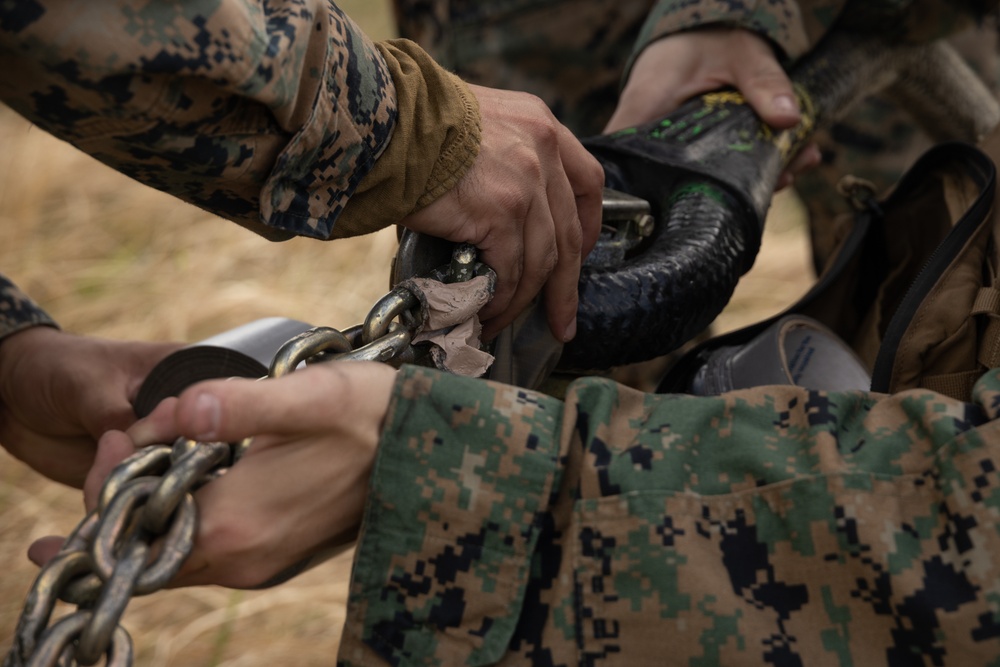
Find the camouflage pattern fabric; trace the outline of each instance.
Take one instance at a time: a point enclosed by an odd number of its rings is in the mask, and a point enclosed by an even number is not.
[[[875,32],[888,38],[912,41],[925,41],[953,34],[973,21],[982,19],[989,7],[996,7],[996,2],[973,0],[946,1],[942,0],[773,0],[766,3],[747,3],[730,0],[660,0],[644,25],[637,47],[639,51],[651,41],[680,31],[715,24],[723,24],[745,28],[766,37],[779,49],[779,54],[790,63],[812,48],[834,23],[839,21],[851,29]]]
[[[362,31],[334,4],[325,0],[285,0],[263,3],[246,0],[199,0],[177,4],[147,0],[68,2],[58,0],[26,0],[0,5],[0,99],[31,121],[131,177],[243,225],[275,241],[297,235],[328,238],[344,204],[388,142],[396,119],[395,92],[384,62]],[[36,307],[19,310],[4,293],[0,308],[13,314],[0,320],[0,337],[36,317]]]
[[[298,235],[327,238],[347,199],[389,141],[396,115],[393,83],[372,43],[335,4],[326,0],[281,0],[264,4],[247,0],[198,0],[182,3],[136,0],[75,3],[56,0],[27,0],[0,7],[0,99],[41,127],[142,182],[266,233],[264,221],[277,239]]]
[[[449,376],[425,369],[402,369],[374,471],[339,658],[340,664],[707,665],[986,665],[1000,662],[1000,420],[1000,370],[989,371],[976,385],[973,403],[961,403],[921,389],[893,395],[818,392],[792,387],[759,388],[711,398],[644,394],[593,377],[572,384],[565,403],[518,388]]]
[[[0,275],[0,338],[25,328],[40,325],[56,326],[51,317],[40,308],[9,280]]]
[[[636,51],[655,40],[683,30],[698,28],[714,24],[721,24],[748,29],[769,39],[778,49],[780,54],[789,61],[796,59],[809,50],[830,27],[841,13],[848,0],[776,0],[765,3],[747,3],[730,0],[660,0],[644,24]],[[874,3],[881,7],[887,3],[879,1]]]

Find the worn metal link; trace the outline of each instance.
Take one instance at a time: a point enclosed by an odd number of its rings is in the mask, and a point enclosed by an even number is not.
[[[363,325],[361,339],[364,344],[371,344],[387,334],[392,321],[406,313],[420,308],[420,302],[414,294],[405,288],[397,287],[377,302],[368,315]]]
[[[376,361],[390,364],[397,367],[406,363],[417,363],[426,356],[426,349],[419,349],[411,343],[427,319],[419,299],[405,283],[394,287],[371,308],[363,323],[342,331],[327,327],[317,327],[292,338],[273,360],[269,372],[269,377],[277,377],[292,371],[299,363],[319,363],[334,360]],[[445,283],[463,282],[492,271],[476,260],[476,249],[471,244],[461,244],[454,248],[449,263],[429,272],[426,277]]]
[[[177,514],[171,513],[170,521],[157,531],[150,531],[144,527],[153,513],[148,500],[166,486],[170,491],[171,477],[163,477],[162,481],[158,478],[140,478],[126,485],[108,508],[92,544],[90,553],[96,573],[106,582],[111,579],[120,562],[116,555],[124,548],[120,541],[121,537],[136,539],[147,541],[150,536],[162,537],[161,550],[155,561],[145,567],[135,583],[135,594],[146,594],[165,587],[180,568],[192,547],[197,521],[193,497],[186,489],[179,501]],[[130,527],[129,522],[137,515],[142,525]],[[137,507],[145,501],[145,507],[142,512],[137,512]]]
[[[171,445],[152,445],[137,452],[114,468],[99,494],[97,506],[73,529],[57,555],[43,567],[27,595],[10,650],[2,667],[33,667],[95,664],[103,658],[108,667],[127,667],[134,662],[133,642],[119,621],[132,597],[160,591],[174,578],[193,549],[197,523],[197,506],[192,492],[221,475],[240,459],[252,444],[250,439],[235,443],[201,442],[180,438]],[[420,300],[404,287],[395,288],[375,305],[364,322],[343,332],[327,327],[318,327],[290,339],[274,356],[267,376],[274,379],[291,372],[301,365],[337,360],[369,360],[394,364],[411,363],[419,356],[410,341],[421,325]],[[432,277],[445,283],[469,280],[484,269],[475,263],[475,249],[461,245],[454,253],[451,264],[433,272]],[[77,610],[53,622],[52,617],[58,599],[77,606]]]
[[[87,666],[96,664],[101,657],[110,651],[112,638],[119,625],[119,621],[134,592],[138,578],[142,573],[151,545],[140,539],[130,541],[117,561],[110,577],[105,582],[89,623],[84,626],[78,640],[74,657],[79,664]]]
[[[104,512],[111,501],[125,484],[139,477],[160,475],[169,468],[171,461],[171,448],[167,446],[151,446],[140,451],[119,465],[107,479],[100,493],[98,503],[98,512]]]
[[[310,357],[327,351],[346,352],[352,351],[350,341],[338,330],[327,327],[317,327],[296,336],[289,340],[278,352],[273,358],[269,371],[269,377],[277,377],[285,375],[295,369],[301,362]]]
[[[72,655],[74,643],[79,640],[86,629],[91,625],[93,613],[89,611],[77,611],[62,618],[49,629],[42,637],[37,650],[26,665],[28,667],[52,667],[67,664],[66,660]],[[134,650],[131,638],[121,626],[116,626],[113,631],[106,654],[106,667],[126,667],[133,664]]]
[[[354,347],[349,353],[331,355],[330,360],[348,360],[377,361],[387,363],[413,363],[417,356],[414,349],[410,344],[413,338],[413,332],[395,322],[390,322],[387,332],[367,344],[363,343],[363,325],[358,325],[344,332]],[[321,356],[314,359],[318,362],[327,360]]]
[[[193,547],[198,514],[192,492],[237,460],[248,443],[185,443],[173,447],[156,446],[141,450],[114,468],[101,492],[98,509],[86,516],[73,530],[60,551],[40,572],[28,595],[4,667],[67,664],[94,665],[103,657],[108,665],[131,665],[133,658],[132,642],[119,622],[131,597],[161,590],[173,579]],[[58,621],[47,629],[58,598],[78,606],[78,611]],[[156,558],[150,560],[155,545]]]

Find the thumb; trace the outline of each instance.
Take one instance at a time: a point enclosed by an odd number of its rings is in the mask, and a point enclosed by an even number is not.
[[[798,101],[788,75],[778,62],[770,46],[760,39],[752,39],[747,41],[746,57],[735,61],[733,74],[735,87],[741,92],[749,104],[765,123],[779,129],[790,128],[800,121],[801,117]]]
[[[317,364],[276,379],[252,380],[239,378],[206,381],[188,389],[179,397],[176,409],[176,426],[181,435],[201,441],[234,441],[261,434],[287,435],[329,428],[332,422],[341,423],[353,420],[359,422],[383,415],[388,404],[395,375],[395,370],[384,364],[373,362],[345,361]]]

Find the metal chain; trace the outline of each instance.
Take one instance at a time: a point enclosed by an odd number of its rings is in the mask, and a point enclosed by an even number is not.
[[[135,649],[128,633],[119,622],[131,597],[157,592],[168,585],[193,549],[198,512],[192,492],[224,473],[240,459],[250,445],[250,438],[238,443],[201,442],[180,438],[172,445],[147,446],[115,467],[102,488],[97,507],[73,529],[57,555],[43,567],[27,596],[4,667],[41,667],[96,664],[103,656],[108,667],[132,666]],[[375,304],[364,322],[343,332],[327,327],[314,328],[287,341],[273,358],[267,377],[281,377],[304,363],[346,359],[378,361],[396,364],[412,362],[418,354],[410,343],[422,320],[419,298],[404,287],[396,287]],[[461,245],[455,250],[451,265],[431,273],[442,282],[464,281],[489,269],[475,263],[475,248]],[[51,618],[58,599],[78,608],[54,622]]]
[[[307,363],[323,362],[331,360],[355,360],[378,361],[398,366],[405,363],[418,363],[426,355],[425,350],[414,347],[411,342],[426,320],[419,297],[403,282],[392,289],[371,308],[363,324],[356,325],[341,332],[333,328],[323,327],[311,330],[289,341],[289,346],[299,338],[308,338],[310,342],[298,342],[293,345],[307,345],[312,348],[312,354],[306,355]],[[459,244],[453,251],[450,264],[435,269],[426,276],[444,283],[466,282],[477,276],[492,275],[492,269],[476,261],[476,248],[470,244]],[[287,364],[276,356],[272,366],[279,363],[281,372],[291,371]]]
[[[78,524],[55,557],[42,569],[26,599],[4,667],[38,667],[70,664],[93,665],[104,656],[108,666],[132,665],[133,653],[131,638],[118,622],[132,596],[149,594],[167,586],[193,548],[197,516],[193,492],[236,462],[249,445],[249,440],[238,443],[203,443],[180,439],[173,446],[157,445],[141,450],[115,468],[102,489],[97,508]],[[77,605],[78,609],[49,627],[51,617],[57,600]]]

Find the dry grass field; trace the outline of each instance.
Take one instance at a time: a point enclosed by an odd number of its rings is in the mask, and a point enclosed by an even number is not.
[[[385,292],[396,239],[391,232],[327,245],[303,240],[271,245],[246,231],[128,180],[31,126],[5,108],[0,109],[0,269],[45,306],[70,331],[114,338],[195,341],[263,316],[284,316],[342,328],[359,323],[375,300]],[[351,553],[346,554],[276,589],[246,593],[210,587],[168,591],[133,600],[122,622],[136,640],[139,666],[199,666],[332,665],[342,624]],[[83,516],[79,492],[50,483],[0,451],[0,656],[6,653],[21,605],[36,571],[24,555],[29,543],[42,535],[63,534]],[[718,324],[724,330],[778,311],[805,290],[809,281],[803,232],[793,199],[779,196],[759,261]],[[374,36],[386,36],[391,30],[382,2],[356,0],[342,3]]]

